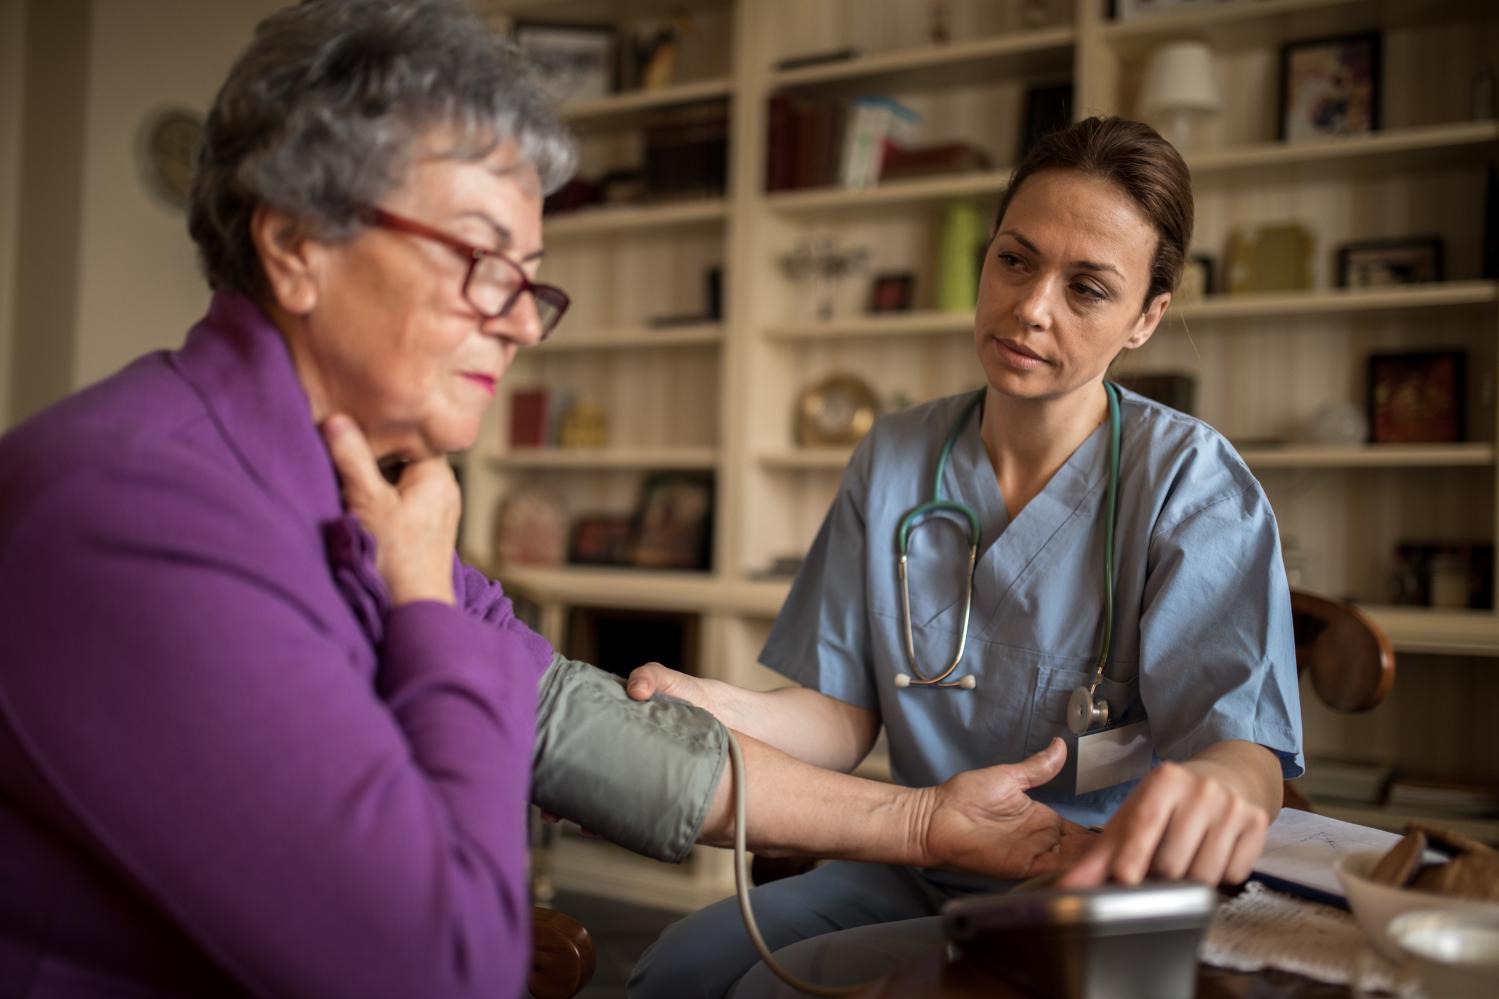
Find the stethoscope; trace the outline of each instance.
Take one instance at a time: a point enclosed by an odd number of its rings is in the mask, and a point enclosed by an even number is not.
[[[983,401],[986,390],[981,390],[965,406],[945,440],[936,465],[931,498],[906,513],[897,526],[896,538],[905,646],[911,672],[896,674],[895,684],[899,689],[915,685],[973,690],[978,683],[973,673],[949,680],[964,657],[970,618],[977,558],[981,535],[978,517],[967,505],[944,497],[943,477],[952,449],[968,420]],[[968,523],[969,557],[966,591],[957,651],[949,664],[937,676],[927,677],[918,665],[914,644],[908,585],[908,552],[910,535],[929,515],[940,512],[960,514]],[[1114,537],[1120,469],[1121,418],[1117,387],[1105,380],[1110,426],[1109,476],[1107,490],[1104,553],[1104,581],[1105,603],[1104,628],[1092,681],[1075,689],[1069,699],[1067,711],[1068,728],[1080,736],[1096,725],[1107,725],[1111,716],[1108,701],[1095,696],[1109,658],[1114,622]]]

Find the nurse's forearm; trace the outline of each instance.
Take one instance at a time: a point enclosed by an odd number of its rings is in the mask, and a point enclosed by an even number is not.
[[[758,692],[715,681],[709,687],[715,700],[707,706],[725,725],[813,766],[846,773],[858,766],[868,754],[879,733],[879,718],[874,711],[842,702],[814,690],[800,687],[787,687],[768,692]]]
[[[911,789],[858,778],[813,767],[743,733],[736,733],[746,763],[747,839],[750,850],[767,855],[796,854],[829,858],[920,865],[932,862],[924,853],[926,830],[935,799],[934,788]],[[734,841],[733,772],[726,766],[697,839],[701,843],[727,847]]]

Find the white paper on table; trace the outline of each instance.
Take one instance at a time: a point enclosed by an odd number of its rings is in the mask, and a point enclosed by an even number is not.
[[[1266,875],[1272,884],[1277,881],[1342,898],[1343,891],[1332,868],[1333,862],[1342,855],[1360,851],[1386,851],[1402,838],[1398,834],[1359,825],[1296,809],[1284,808],[1268,831],[1264,852],[1254,868],[1255,875]]]

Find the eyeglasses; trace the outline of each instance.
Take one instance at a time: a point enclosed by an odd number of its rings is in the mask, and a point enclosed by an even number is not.
[[[539,341],[546,339],[557,325],[570,304],[570,297],[560,287],[533,282],[518,263],[503,252],[474,245],[419,222],[376,207],[370,209],[367,215],[369,222],[378,227],[426,238],[444,245],[469,261],[462,288],[463,297],[484,319],[507,316],[523,293],[530,292],[540,327]]]

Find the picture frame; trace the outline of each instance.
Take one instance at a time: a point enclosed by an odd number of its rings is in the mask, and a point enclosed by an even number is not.
[[[1286,142],[1369,133],[1379,130],[1380,114],[1382,38],[1376,31],[1290,42],[1281,47],[1278,139]]]
[[[712,522],[714,495],[714,483],[711,475],[687,472],[669,472],[654,474],[645,480],[635,518],[635,542],[632,563],[638,567],[686,570],[708,570],[711,566]]]
[[[1438,236],[1415,237],[1367,240],[1344,244],[1338,248],[1336,262],[1337,287],[1345,288],[1369,288],[1439,281],[1443,279],[1443,240]]]
[[[1371,444],[1434,443],[1458,443],[1466,438],[1466,353],[1459,350],[1372,354],[1369,359],[1367,406]]]
[[[526,20],[516,20],[512,27],[512,36],[515,43],[536,67],[544,89],[552,101],[558,105],[602,98],[618,90],[618,33],[613,25]]]
[[[878,274],[871,279],[868,309],[870,313],[909,312],[913,308],[914,300],[915,275],[907,272]]]
[[[635,517],[630,514],[591,514],[578,517],[574,522],[570,533],[568,549],[568,563],[583,565],[610,565],[621,566],[633,564],[633,551],[635,535]]]

